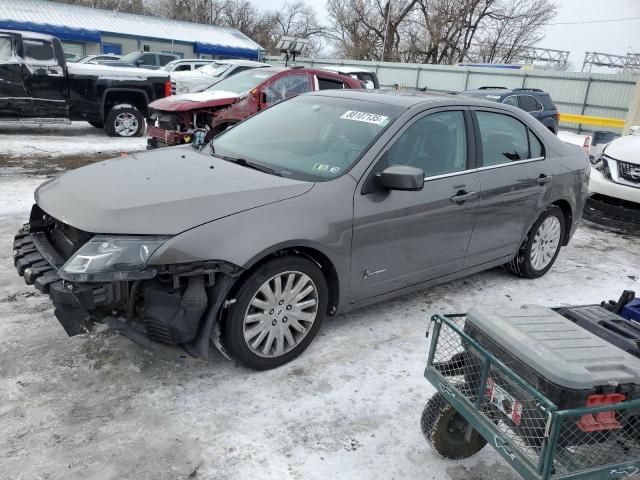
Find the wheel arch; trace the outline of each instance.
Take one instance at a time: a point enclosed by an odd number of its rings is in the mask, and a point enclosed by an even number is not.
[[[565,221],[564,230],[564,236],[562,240],[562,246],[567,246],[569,242],[571,235],[571,227],[573,223],[573,211],[570,202],[565,199],[557,199],[548,206],[554,205],[560,208],[563,213]]]
[[[128,103],[136,107],[145,117],[148,112],[149,99],[147,94],[144,90],[124,88],[109,88],[104,91],[101,109],[101,119],[104,121],[111,108],[120,103]]]
[[[289,255],[295,255],[304,257],[314,262],[321,270],[327,283],[329,297],[327,302],[328,314],[333,315],[337,310],[340,298],[340,286],[338,273],[333,261],[330,259],[329,255],[316,246],[305,242],[292,242],[284,244],[276,245],[256,255],[244,265],[245,270],[241,276],[235,283],[230,293],[230,298],[235,295],[243,280],[256,269],[266,262],[274,258]]]

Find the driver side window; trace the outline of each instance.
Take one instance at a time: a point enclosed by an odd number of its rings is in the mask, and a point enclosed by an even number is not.
[[[311,91],[311,85],[309,77],[305,72],[305,74],[287,75],[276,80],[264,88],[263,93],[264,93],[267,106],[269,106],[294,96]]]
[[[467,170],[467,149],[465,120],[463,111],[445,111],[427,115],[417,120],[395,141],[386,154],[386,162],[387,166],[396,165],[406,165],[421,168],[425,173],[426,177]]]

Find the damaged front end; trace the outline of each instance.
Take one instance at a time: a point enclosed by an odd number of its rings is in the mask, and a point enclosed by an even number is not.
[[[29,222],[20,229],[14,240],[14,261],[16,268],[27,284],[32,284],[41,292],[49,295],[54,305],[56,317],[70,337],[89,331],[93,323],[106,323],[134,340],[141,338],[173,345],[181,345],[192,355],[207,359],[210,336],[219,320],[225,298],[242,269],[222,261],[199,262],[171,265],[148,265],[147,261],[168,237],[145,236],[97,235],[79,230],[50,216],[34,204]]]

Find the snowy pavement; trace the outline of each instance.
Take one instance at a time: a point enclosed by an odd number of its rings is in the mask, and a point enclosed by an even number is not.
[[[126,138],[118,137],[108,137],[103,129],[94,128],[86,122],[79,121],[69,124],[46,124],[42,125],[23,123],[0,123],[0,158],[51,158],[63,156],[69,156],[97,154],[110,154],[143,150],[146,149],[146,136]]]
[[[11,247],[14,232],[27,218],[35,185],[44,180],[0,172],[0,446],[0,479],[101,479],[355,479],[514,480],[520,477],[489,447],[466,461],[453,462],[440,459],[421,436],[419,421],[424,404],[434,391],[423,376],[427,346],[425,337],[429,316],[436,312],[462,312],[479,303],[498,308],[532,302],[550,305],[590,303],[617,297],[623,289],[640,290],[640,240],[581,227],[548,275],[538,280],[523,280],[496,269],[327,320],[317,338],[300,358],[274,371],[254,372],[236,366],[215,351],[208,362],[168,357],[147,351],[108,330],[69,339],[54,317],[50,302],[18,277],[12,264]]]

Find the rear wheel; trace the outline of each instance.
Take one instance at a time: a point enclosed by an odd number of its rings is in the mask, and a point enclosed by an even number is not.
[[[236,295],[236,300],[227,313],[223,327],[223,336],[226,348],[234,359],[247,367],[258,370],[270,369],[285,364],[300,355],[308,346],[318,332],[327,308],[328,290],[324,276],[320,268],[313,262],[305,258],[296,256],[284,256],[267,261],[250,274],[243,282]]]
[[[426,439],[431,443],[438,454],[445,458],[455,460],[467,458],[477,453],[488,443],[476,430],[472,430],[468,441],[466,435],[468,423],[455,409],[439,391],[426,403],[421,419],[421,429]]]
[[[104,127],[106,132],[109,136],[132,137],[136,136],[138,137],[143,135],[145,131],[145,123],[143,114],[134,106],[129,104],[120,104],[114,106],[109,112],[106,117]]]
[[[537,278],[543,276],[554,264],[560,251],[565,229],[565,216],[559,207],[552,205],[542,212],[530,230],[513,260],[506,264],[506,268],[516,275],[528,278]]]

